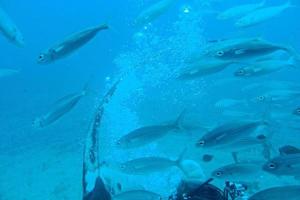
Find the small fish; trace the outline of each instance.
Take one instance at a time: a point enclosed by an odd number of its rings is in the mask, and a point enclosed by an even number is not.
[[[263,163],[261,162],[242,162],[240,163],[236,163],[223,166],[213,171],[211,175],[215,178],[224,180],[229,181],[247,181],[251,180],[256,177],[262,172],[261,167]]]
[[[159,17],[167,11],[177,0],[160,0],[160,1],[152,5],[148,8],[141,12],[139,15],[136,19],[134,24],[136,25],[134,26],[140,27],[146,25]]]
[[[247,4],[236,6],[231,8],[227,10],[226,10],[218,15],[217,19],[222,20],[227,20],[229,19],[243,16],[263,7],[265,5],[265,1],[260,2],[262,3]]]
[[[293,154],[300,154],[300,149],[296,147],[289,145],[285,145],[287,146],[284,146],[280,148],[279,147],[279,152],[281,156]]]
[[[299,200],[300,192],[300,186],[294,185],[290,185],[292,186],[285,186],[269,188],[256,193],[249,198],[249,200],[281,200],[285,199],[290,200]]]
[[[201,77],[217,73],[224,70],[225,69],[229,66],[235,63],[234,61],[224,61],[216,59],[200,59],[200,60],[196,62],[189,65],[183,69],[179,73],[178,79],[183,80],[188,80],[197,78],[201,78]]]
[[[78,93],[70,94],[60,99],[54,104],[52,109],[49,112],[42,116],[35,119],[33,123],[33,126],[36,128],[43,128],[55,122],[68,113],[76,106],[81,99],[83,97],[87,95],[87,88],[84,89],[84,90]]]
[[[237,70],[234,74],[237,77],[255,77],[260,76],[267,75],[271,73],[276,72],[282,69],[285,69],[291,67],[295,67],[295,64],[293,60],[292,59],[288,61],[280,60],[268,60],[260,62],[254,63],[255,64],[250,64],[250,66],[243,67]]]
[[[181,129],[180,123],[181,123],[184,114],[184,110],[174,123],[165,125],[159,125],[147,126],[139,128],[131,132],[120,138],[117,142],[117,146],[122,147],[120,148],[126,149],[135,148],[143,146],[153,142],[167,135],[169,132],[174,131]]]
[[[48,64],[53,62],[59,59],[61,59],[71,54],[75,51],[83,46],[95,37],[99,31],[105,30],[109,27],[105,24],[99,26],[86,29],[86,30],[76,33],[75,33],[70,36],[66,38],[61,42],[48,49],[44,52],[39,55],[38,59],[38,63],[41,64]]]
[[[289,8],[293,7],[293,4],[292,6],[289,0],[288,2],[282,5],[278,6],[274,6],[270,7],[262,8],[250,13],[247,15],[243,17],[236,22],[236,26],[241,28],[244,27],[248,27],[256,25],[266,21],[273,18]]]
[[[249,145],[253,143],[256,144],[259,142],[259,138],[254,137],[250,137],[251,135],[259,126],[266,125],[266,123],[265,122],[257,121],[252,121],[248,122],[241,122],[227,123],[222,125],[215,128],[211,131],[207,132],[196,144],[197,147],[206,148],[221,149],[227,146],[231,148],[235,146],[236,148],[238,144],[242,145]]]
[[[295,109],[293,113],[294,115],[299,116],[300,116],[300,107],[296,109]]]
[[[251,100],[255,103],[278,103],[276,104],[288,103],[289,101],[293,101],[298,98],[300,98],[300,91],[294,90],[285,89],[287,90],[282,89],[284,90],[274,90],[264,93],[266,94],[260,95]]]
[[[247,59],[256,58],[260,56],[265,56],[278,51],[284,51],[288,53],[297,59],[300,58],[293,48],[271,43],[262,39],[258,38],[240,38],[238,39],[231,39],[218,42],[208,45],[204,50],[202,56],[205,56],[219,59],[232,60],[239,61],[243,59]]]
[[[24,40],[23,36],[21,32],[11,19],[1,7],[0,8],[0,31],[8,40],[14,44],[19,47],[23,47],[24,45]]]
[[[137,175],[146,175],[150,173],[159,172],[161,172],[168,169],[173,167],[177,167],[184,172],[185,172],[181,165],[182,161],[185,151],[177,158],[179,159],[175,160],[171,160],[167,158],[161,157],[147,157],[135,159],[120,164],[119,169],[122,172],[126,174]]]
[[[5,77],[11,76],[19,73],[20,71],[19,70],[9,69],[0,68],[0,78]]]
[[[111,199],[116,200],[160,200],[163,198],[160,195],[150,191],[142,190],[131,190],[133,191],[129,191],[118,194],[112,197],[114,198]]]
[[[297,178],[295,179],[299,179],[300,177],[300,154],[297,153],[295,154],[281,155],[274,158],[267,162],[263,165],[263,170],[271,174],[278,176],[291,176]]]

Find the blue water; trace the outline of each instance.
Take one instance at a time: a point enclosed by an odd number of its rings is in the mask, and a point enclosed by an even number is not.
[[[201,161],[201,154],[194,149],[194,141],[203,134],[197,132],[190,135],[172,135],[159,143],[134,151],[122,151],[114,146],[117,139],[137,127],[171,121],[175,119],[184,108],[188,110],[185,120],[188,124],[213,126],[226,120],[213,106],[216,101],[223,98],[237,98],[249,100],[251,95],[241,93],[241,87],[254,82],[283,80],[299,83],[299,70],[289,70],[277,72],[266,76],[246,80],[241,79],[234,83],[230,83],[215,87],[218,81],[232,78],[233,69],[228,69],[214,75],[187,82],[174,81],[174,73],[183,65],[182,61],[192,53],[202,48],[210,40],[243,37],[261,37],[269,41],[290,46],[300,51],[300,25],[298,21],[300,17],[299,7],[289,9],[278,16],[261,24],[245,29],[239,29],[233,26],[235,20],[217,21],[215,12],[240,4],[239,0],[188,0],[180,0],[165,13],[145,28],[135,28],[132,24],[138,14],[157,0],[91,1],[29,1],[1,0],[0,4],[21,30],[25,40],[25,47],[18,48],[1,36],[0,41],[1,52],[0,67],[21,70],[18,74],[0,79],[0,200],[81,199],[82,158],[83,146],[89,125],[97,103],[104,93],[119,76],[124,77],[113,99],[109,104],[104,119],[101,138],[103,142],[101,155],[109,162],[123,162],[127,159],[140,156],[153,155],[168,156],[174,160],[186,146],[191,148],[188,152],[189,159],[199,162],[206,176],[221,163],[226,164],[230,163],[230,156],[225,157],[215,154],[216,160],[208,164]],[[41,52],[70,34],[103,23],[109,23],[110,30],[99,33],[93,40],[70,56],[48,65],[39,65],[36,60]],[[36,129],[32,127],[33,120],[49,110],[54,102],[67,94],[80,91],[88,81],[92,91],[68,114],[53,124],[43,129]],[[146,178],[136,177],[129,181],[124,177],[121,182],[129,188],[132,182],[140,182],[143,188],[167,195],[175,189],[181,176],[173,169],[170,174],[156,175]],[[283,127],[274,139],[275,149],[282,145],[291,144],[300,147],[297,131]],[[280,180],[270,175],[261,180],[262,187],[295,183],[293,179],[285,177]],[[287,1],[277,0],[269,0],[266,5],[280,5]],[[260,152],[250,151],[243,156],[256,157]],[[259,113],[262,108],[253,106],[251,111]],[[293,4],[300,6],[300,1],[294,0]],[[281,122],[282,127],[289,118]],[[244,3],[258,2],[248,0]],[[184,9],[190,10],[185,14]]]

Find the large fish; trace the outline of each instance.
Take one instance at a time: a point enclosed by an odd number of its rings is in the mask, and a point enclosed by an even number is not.
[[[295,67],[295,64],[293,60],[286,61],[284,60],[265,60],[267,61],[257,62],[255,63],[245,67],[242,67],[235,72],[234,75],[237,77],[255,77],[265,75],[267,75],[271,73],[276,72],[282,69],[285,69]]]
[[[181,128],[180,124],[184,114],[184,110],[179,116],[175,122],[170,124],[164,125],[159,125],[147,126],[136,129],[122,137],[117,141],[117,145],[122,148],[126,149],[140,147],[146,145],[155,141],[165,136],[170,132],[175,131],[181,129]]]
[[[101,174],[101,167],[99,154],[100,146],[100,129],[104,111],[105,106],[114,93],[119,82],[118,80],[113,86],[106,94],[102,100],[100,101],[95,114],[92,122],[90,125],[87,137],[84,148],[83,161],[83,174],[82,179],[83,195],[82,200],[111,200],[112,198],[108,188],[107,187]]]
[[[265,163],[263,167],[263,170],[274,175],[279,176],[291,176],[297,178],[295,179],[300,179],[300,154],[298,153],[292,153],[294,154],[282,155],[278,156]]]
[[[297,59],[300,58],[293,48],[287,47],[283,45],[274,44],[259,38],[241,38],[239,39],[233,39],[220,41],[207,46],[204,50],[201,56],[205,56],[214,58],[238,61],[242,59],[249,59],[256,58],[260,56],[264,56],[279,51],[284,51],[288,53]]]
[[[9,69],[0,68],[0,78],[14,75],[20,72],[18,71],[20,70]]]
[[[163,198],[160,195],[150,191],[142,190],[132,190],[130,191],[124,192],[113,196],[113,200],[160,200]]]
[[[135,21],[135,26],[139,26],[138,27],[146,25],[151,22],[153,21],[166,12],[177,0],[160,0],[160,1],[152,5],[148,8],[141,12]]]
[[[236,163],[227,165],[220,167],[212,172],[212,177],[223,180],[230,181],[250,181],[256,179],[260,174],[262,172],[261,167],[263,163],[264,162],[239,162],[241,163]]]
[[[1,7],[0,8],[0,30],[5,37],[11,42],[16,45],[20,47],[23,47],[24,45],[24,40],[23,36],[21,32],[11,19]]]
[[[203,58],[203,59],[200,58],[197,62],[187,65],[187,67],[183,68],[179,73],[178,79],[182,80],[186,80],[198,78],[208,75],[217,73],[224,70],[225,69],[230,65],[234,64],[236,62],[228,60],[225,60],[225,61],[217,59],[207,59]]]
[[[78,93],[70,94],[60,99],[55,103],[50,111],[44,115],[35,119],[33,123],[33,126],[37,128],[43,128],[55,122],[68,113],[75,107],[82,98],[82,97],[86,96],[87,92],[87,88],[84,89],[84,90]]]
[[[95,37],[99,31],[105,30],[109,27],[105,24],[99,26],[86,29],[86,30],[76,33],[73,34],[57,44],[48,49],[39,55],[38,59],[38,63],[43,64],[45,64],[53,62],[59,59],[61,59],[69,55],[84,45]]]
[[[126,174],[137,175],[146,175],[150,173],[159,172],[169,169],[172,167],[177,167],[183,171],[185,174],[185,172],[181,165],[182,161],[185,151],[175,160],[172,160],[168,158],[160,157],[146,157],[130,160],[120,164],[119,169],[122,172]]]
[[[278,15],[280,14],[287,9],[293,7],[290,2],[289,0],[288,2],[284,4],[279,6],[275,6],[263,8],[250,13],[247,15],[243,17],[236,22],[236,26],[239,27],[249,27],[254,25],[259,24],[273,18]]]
[[[220,20],[225,20],[237,17],[240,17],[250,13],[258,9],[263,7],[265,5],[265,1],[263,1],[259,3],[250,4],[246,4],[233,7],[226,10],[219,14],[217,18]]]
[[[248,199],[250,200],[285,200],[283,199],[290,200],[299,200],[300,194],[300,186],[298,185],[294,185],[290,186],[285,186],[269,188],[261,191],[253,195]]]
[[[234,149],[235,148],[239,148],[245,145],[246,146],[260,143],[260,138],[255,137],[251,137],[251,134],[255,132],[255,131],[259,126],[266,125],[266,123],[261,121],[252,121],[248,122],[239,122],[227,123],[217,127],[210,131],[205,134],[196,144],[196,147],[217,149],[230,148]]]

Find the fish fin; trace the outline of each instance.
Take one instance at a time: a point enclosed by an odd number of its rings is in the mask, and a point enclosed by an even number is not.
[[[239,163],[238,156],[238,152],[232,152],[231,155],[232,153],[232,157],[234,161],[234,163]]]
[[[181,124],[186,113],[186,108],[184,108],[179,115],[175,121],[173,126],[175,126],[173,127],[177,129],[180,130],[184,129]]]
[[[186,151],[187,153],[187,148],[186,146],[175,161],[175,164],[186,176],[187,172],[183,169],[182,162],[183,161]]]
[[[96,27],[96,30],[101,31],[101,30],[105,30],[110,28],[107,23],[104,23]]]

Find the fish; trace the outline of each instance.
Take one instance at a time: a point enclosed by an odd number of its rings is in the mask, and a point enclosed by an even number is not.
[[[21,32],[13,21],[1,7],[0,8],[0,31],[10,42],[19,47],[23,47],[25,45],[24,38]]]
[[[149,144],[165,136],[170,132],[182,129],[180,124],[182,120],[184,114],[184,110],[179,116],[174,123],[169,124],[165,125],[156,125],[146,126],[136,129],[125,135],[118,140],[116,144],[119,147],[123,149],[130,149],[144,146],[145,145]]]
[[[235,61],[229,61],[231,60],[226,61],[215,59],[200,59],[200,60],[194,63],[188,65],[180,71],[178,76],[177,79],[182,80],[188,80],[197,78],[201,78],[201,77],[217,73],[224,70],[225,69],[229,66],[235,63]]]
[[[297,179],[299,179],[300,177],[300,154],[296,153],[297,154],[293,154],[281,155],[271,159],[270,161],[266,162],[263,166],[263,170],[271,174],[278,176],[291,176]]]
[[[196,146],[196,147],[203,148],[222,149],[228,146],[231,148],[245,145],[256,144],[260,141],[259,138],[255,137],[250,137],[251,135],[259,126],[266,125],[266,122],[258,121],[253,121],[245,122],[239,121],[241,122],[234,122],[226,123],[222,125],[216,127],[212,130],[206,133],[201,139],[197,141]]]
[[[116,90],[119,83],[119,81],[117,81],[104,96],[98,105],[89,128],[84,147],[83,158],[82,183],[82,190],[83,200],[111,200],[112,198],[107,185],[101,173],[100,154],[100,129],[103,116],[104,112],[105,105],[109,103],[109,101],[112,97]]]
[[[265,1],[263,1],[259,3],[247,4],[235,6],[224,11],[220,13],[217,17],[217,19],[222,20],[227,20],[232,18],[241,17],[265,6]]]
[[[261,167],[263,163],[264,162],[237,162],[239,163],[235,163],[223,166],[216,169],[210,175],[214,178],[229,181],[246,181],[253,180],[254,178],[259,176],[262,171]]]
[[[293,154],[300,154],[300,149],[296,147],[290,145],[287,145],[283,146],[279,148],[279,152],[281,156]]]
[[[249,198],[249,200],[281,200],[285,199],[292,200],[299,200],[300,192],[300,186],[298,185],[291,185],[289,186],[282,186],[269,188],[256,193]]]
[[[12,76],[17,74],[21,71],[13,69],[8,69],[0,68],[0,78],[11,76]]]
[[[298,98],[300,98],[300,91],[296,90],[283,89],[281,90],[272,90],[261,95],[257,96],[253,99],[251,101],[255,103],[278,103],[276,104],[288,103],[289,101],[293,101]]]
[[[36,128],[44,128],[52,124],[57,121],[71,111],[78,103],[82,98],[82,97],[86,96],[88,91],[87,87],[85,87],[82,92],[70,94],[63,97],[56,102],[55,102],[50,111],[38,118],[34,119],[33,123],[33,127]]]
[[[184,150],[176,160],[172,160],[168,158],[162,157],[154,157],[156,156],[150,157],[144,157],[131,160],[125,162],[120,164],[118,168],[123,173],[131,175],[145,175],[156,172],[160,172],[164,171],[173,167],[177,167],[183,172],[185,172],[181,164],[182,162],[185,151]]]
[[[288,61],[282,60],[268,60],[260,62],[257,62],[248,66],[239,68],[234,74],[237,77],[254,77],[266,75],[279,71],[279,70],[296,67],[294,62],[292,59]]]
[[[298,116],[300,116],[300,107],[299,107],[297,108],[293,111],[294,116],[295,115]]]
[[[150,191],[142,190],[133,190],[129,191],[123,192],[112,197],[114,198],[111,199],[116,200],[162,200],[162,199],[161,195],[155,193]]]
[[[75,33],[66,38],[57,44],[53,46],[41,53],[40,54],[37,61],[40,64],[48,64],[52,63],[57,60],[64,58],[68,56],[83,46],[90,41],[101,31],[106,30],[109,28],[107,24],[103,24],[98,26],[89,28],[85,30]]]
[[[228,60],[233,60],[241,62],[246,59],[250,59],[257,58],[261,56],[265,56],[278,51],[282,51],[286,52],[293,57],[298,60],[300,55],[296,52],[293,48],[286,46],[269,42],[263,39],[259,38],[240,38],[236,39],[230,39],[210,44],[203,50],[202,57],[214,58]]]
[[[140,27],[146,25],[151,22],[158,18],[168,10],[177,0],[161,0],[147,8],[141,12],[135,20],[134,24],[136,27]]]
[[[237,27],[241,28],[253,26],[269,20],[279,15],[280,14],[284,11],[292,7],[294,7],[289,0],[288,2],[282,5],[278,6],[273,6],[259,9],[250,13],[238,20],[235,24]]]

